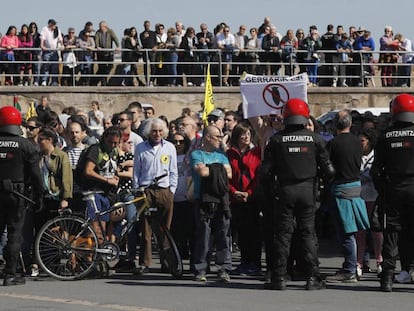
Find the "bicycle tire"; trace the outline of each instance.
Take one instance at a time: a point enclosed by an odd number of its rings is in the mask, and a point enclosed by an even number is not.
[[[53,278],[64,281],[77,280],[84,278],[93,270],[96,264],[98,241],[96,233],[90,225],[85,225],[85,220],[78,216],[58,216],[48,221],[43,225],[38,234],[35,241],[35,255],[40,268]]]
[[[171,234],[167,228],[160,225],[158,221],[151,220],[151,225],[153,232],[155,236],[159,252],[161,265],[162,267],[166,267],[173,277],[180,278],[183,274],[183,266],[181,257],[175,242]]]

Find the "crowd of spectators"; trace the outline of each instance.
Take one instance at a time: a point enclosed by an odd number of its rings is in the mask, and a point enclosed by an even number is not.
[[[19,31],[12,24],[1,38],[1,60],[7,62],[0,65],[6,85],[101,85],[194,86],[204,84],[207,63],[212,62],[213,83],[217,85],[236,86],[243,72],[259,75],[291,75],[307,72],[309,76],[309,86],[328,86],[339,87],[368,85],[369,80],[374,84],[375,67],[379,66],[381,86],[410,87],[411,68],[413,60],[412,42],[401,33],[394,33],[391,26],[384,26],[384,34],[378,41],[371,37],[371,32],[363,27],[350,26],[347,33],[343,25],[327,25],[325,32],[312,24],[307,33],[303,28],[287,30],[285,35],[279,33],[268,16],[259,27],[248,28],[242,24],[235,32],[224,22],[209,30],[205,23],[201,23],[197,32],[194,26],[186,27],[179,21],[167,29],[161,22],[152,27],[150,20],[145,21],[141,32],[135,27],[126,28],[120,38],[108,25],[106,21],[100,21],[98,30],[94,30],[93,23],[88,21],[77,36],[73,26],[64,34],[54,19],[50,19],[47,25],[39,31],[36,23],[23,24]],[[113,68],[116,55],[121,57],[122,63]]]

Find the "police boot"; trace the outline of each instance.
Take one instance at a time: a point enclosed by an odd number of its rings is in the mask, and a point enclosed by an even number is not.
[[[394,272],[393,270],[386,270],[381,273],[380,282],[380,287],[381,291],[386,292],[392,292],[392,286],[393,282]]]
[[[283,277],[280,277],[276,278],[272,278],[271,283],[265,283],[264,285],[264,289],[273,290],[286,290],[286,283]]]
[[[24,277],[20,277],[13,275],[6,275],[4,278],[3,282],[3,286],[24,285],[22,284],[25,284],[25,279]]]
[[[308,278],[308,279],[305,286],[306,290],[318,290],[325,289],[326,287],[326,282],[319,277],[316,277],[315,276]]]

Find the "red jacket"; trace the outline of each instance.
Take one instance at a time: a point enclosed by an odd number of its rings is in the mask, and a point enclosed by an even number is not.
[[[232,147],[227,151],[227,156],[229,160],[232,170],[232,177],[230,181],[230,191],[231,195],[236,191],[248,192],[249,196],[251,196],[256,186],[257,182],[257,176],[258,168],[261,163],[261,151],[259,145],[250,149],[243,154],[242,155],[238,148]]]

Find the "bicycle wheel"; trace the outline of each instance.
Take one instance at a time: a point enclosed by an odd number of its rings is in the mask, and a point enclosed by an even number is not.
[[[157,244],[159,251],[161,266],[166,268],[175,278],[181,277],[183,273],[183,266],[181,257],[177,247],[173,238],[169,231],[166,227],[160,225],[158,221],[152,220],[151,222],[151,226],[156,239]]]
[[[90,225],[85,225],[85,220],[79,217],[73,216],[59,216],[46,222],[40,230],[35,241],[35,253],[38,264],[47,274],[56,279],[61,280],[70,280],[81,279],[91,272],[95,265],[97,254],[96,249],[98,246],[98,240],[96,234]]]

